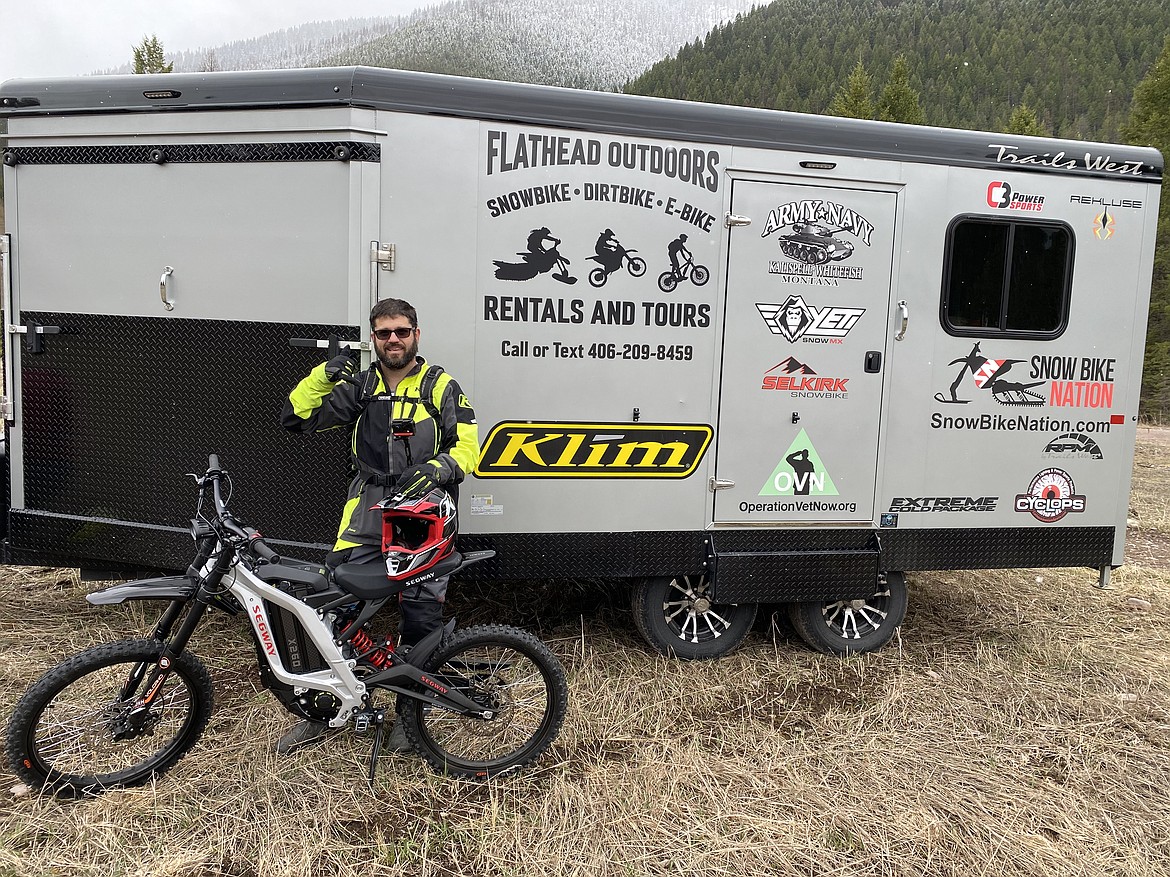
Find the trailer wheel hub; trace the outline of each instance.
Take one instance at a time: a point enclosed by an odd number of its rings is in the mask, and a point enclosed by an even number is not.
[[[709,612],[712,605],[710,599],[704,596],[695,599],[692,607],[692,611],[697,614],[703,614]]]

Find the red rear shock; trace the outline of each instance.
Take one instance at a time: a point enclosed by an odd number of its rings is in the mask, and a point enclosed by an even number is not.
[[[358,660],[363,660],[382,670],[388,661],[388,657],[383,648],[377,646],[367,631],[359,628],[350,640]]]

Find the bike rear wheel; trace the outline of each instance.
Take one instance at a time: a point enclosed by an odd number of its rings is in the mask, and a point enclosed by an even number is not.
[[[437,772],[455,776],[485,778],[514,770],[533,762],[551,746],[564,722],[568,697],[567,682],[563,668],[548,647],[529,632],[503,625],[480,625],[456,633],[428,662],[425,669],[437,681],[494,711],[493,719],[470,718],[407,698],[401,708],[404,730],[415,748]]]
[[[146,639],[121,641],[87,649],[50,670],[29,688],[15,708],[9,724],[6,751],[16,775],[30,785],[67,798],[97,793],[109,788],[141,785],[171,767],[196,743],[206,726],[212,710],[212,683],[204,665],[187,651],[179,655],[143,723],[134,729],[128,719],[165,644]]]
[[[664,292],[669,293],[674,291],[678,284],[678,278],[673,272],[667,271],[659,275],[658,282],[659,288]]]

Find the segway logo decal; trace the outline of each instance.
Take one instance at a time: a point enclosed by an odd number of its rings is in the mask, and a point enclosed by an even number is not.
[[[475,474],[481,478],[579,478],[583,477],[656,479],[689,477],[695,471],[713,436],[713,427],[705,424],[641,424],[621,423],[599,424],[560,422],[502,422],[493,427],[485,443]]]
[[[864,308],[825,307],[819,308],[808,305],[801,295],[791,295],[781,304],[756,303],[757,309],[772,334],[780,335],[792,342],[802,339],[806,343],[843,343],[842,339],[850,332],[865,312]]]
[[[788,448],[759,492],[758,496],[838,496],[838,490],[804,429],[801,430],[797,437]]]

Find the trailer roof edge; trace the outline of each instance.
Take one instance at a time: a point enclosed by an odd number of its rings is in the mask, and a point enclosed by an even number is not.
[[[985,167],[1157,183],[1163,175],[1164,161],[1157,149],[851,119],[807,114],[368,67],[345,67],[262,71],[80,77],[60,79],[14,79],[0,84],[0,117],[347,106],[395,111],[444,115],[561,128],[583,128],[604,133],[799,151],[814,155],[845,155],[865,158]]]

